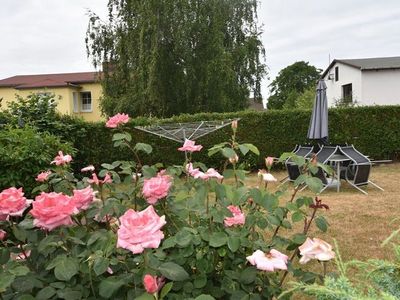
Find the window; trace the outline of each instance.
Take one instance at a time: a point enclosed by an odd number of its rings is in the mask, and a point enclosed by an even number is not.
[[[80,93],[81,97],[81,111],[84,112],[92,112],[92,105],[91,92],[82,92]]]
[[[335,81],[338,81],[339,79],[339,68],[337,65],[335,68]]]
[[[344,103],[351,103],[353,102],[352,95],[352,84],[347,84],[342,86],[342,98]]]

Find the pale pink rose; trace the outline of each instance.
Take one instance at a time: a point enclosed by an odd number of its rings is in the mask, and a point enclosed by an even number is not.
[[[274,162],[274,158],[272,157],[266,157],[265,160],[266,167],[269,169],[271,168]]]
[[[232,129],[236,130],[238,127],[238,120],[233,120],[231,124]]]
[[[30,212],[34,219],[33,224],[37,227],[39,227],[50,231],[58,227],[63,225],[68,226],[74,224],[70,216],[79,212],[75,205],[73,198],[68,196],[61,193],[54,193],[56,192],[46,193],[42,192],[41,194],[36,197],[32,205],[32,209]]]
[[[42,172],[38,174],[35,180],[39,182],[44,182],[48,180],[48,177],[51,173],[51,171],[45,171],[47,172]]]
[[[10,259],[16,261],[22,261],[29,257],[31,253],[31,250],[24,250],[25,246],[22,246],[22,249],[20,245],[17,247],[21,249],[21,252],[17,253],[10,252]]]
[[[164,278],[158,278],[157,276],[153,276],[148,274],[146,274],[143,279],[143,283],[146,290],[148,294],[154,294],[159,292],[163,286],[165,282],[164,283]]]
[[[142,193],[148,203],[152,205],[156,203],[159,199],[165,198],[168,194],[170,188],[172,184],[171,179],[171,177],[167,175],[163,175],[165,171],[160,171],[157,175],[156,177],[153,177],[149,179],[145,179],[144,181]]]
[[[92,188],[89,186],[85,188],[78,190],[73,190],[73,199],[75,203],[76,208],[79,210],[84,210],[88,208],[90,204],[93,200],[95,195],[95,193]]]
[[[188,139],[185,139],[185,141],[182,147],[178,148],[179,151],[194,152],[200,151],[203,147],[202,145],[195,145],[195,141],[192,141]]]
[[[87,166],[81,169],[81,172],[93,172],[95,169],[96,168],[92,165],[88,165],[90,166]]]
[[[0,229],[0,241],[4,240],[7,234],[6,231]]]
[[[194,169],[192,163],[190,163],[186,165],[186,170],[189,174],[190,175],[196,179],[200,179],[207,180],[211,178],[223,179],[224,177],[213,168],[209,168],[205,173],[199,170],[198,168]]]
[[[251,264],[256,266],[256,268],[260,270],[272,272],[278,269],[287,270],[287,263],[289,257],[272,248],[268,254],[260,250],[255,251],[251,256],[245,257]]]
[[[320,261],[327,261],[332,259],[336,256],[330,244],[318,238],[311,239],[307,238],[305,242],[299,247],[301,257],[300,261],[301,265],[306,263],[312,259],[316,259]]]
[[[59,151],[58,154],[51,163],[52,164],[56,164],[57,166],[64,165],[72,161],[72,159],[71,155],[64,155],[62,151]]]
[[[101,185],[107,183],[112,183],[112,181],[111,177],[108,172],[102,181],[100,180],[94,172],[92,175],[92,179],[87,179],[88,183],[97,185]]]
[[[262,178],[263,181],[268,182],[275,182],[278,180],[270,173],[269,173],[265,170],[259,170],[258,175],[258,176]]]
[[[212,178],[223,179],[224,177],[213,168],[209,168],[206,172],[205,175],[206,173],[207,178]]]
[[[27,200],[24,196],[22,188],[18,188],[12,187],[2,191],[0,194],[0,220],[6,220],[10,216],[21,216],[25,210],[32,202],[32,200]]]
[[[138,212],[132,209],[127,210],[124,215],[119,218],[120,224],[117,234],[118,236],[117,247],[123,248],[129,250],[134,254],[142,253],[147,248],[158,248],[164,236],[163,232],[160,230],[166,223],[165,216],[159,217],[155,211],[153,206],[149,205],[145,210]]]
[[[235,164],[239,161],[239,157],[236,153],[235,156],[234,156],[230,158],[229,159],[229,160],[231,164]]]
[[[192,163],[190,163],[186,165],[186,170],[189,175],[194,177],[195,178],[201,178],[199,177],[204,176],[206,175],[197,168],[195,170]]]
[[[233,216],[234,217],[225,217],[224,222],[225,226],[228,227],[236,225],[241,225],[245,224],[245,216],[242,212],[238,206],[235,206],[231,205],[227,207],[231,212]]]
[[[120,113],[119,113],[115,115],[111,117],[110,117],[106,123],[106,127],[111,128],[115,128],[122,124],[125,124],[129,122],[129,118],[130,119],[128,114]]]
[[[108,266],[106,272],[112,275],[114,273],[113,270],[109,267]]]

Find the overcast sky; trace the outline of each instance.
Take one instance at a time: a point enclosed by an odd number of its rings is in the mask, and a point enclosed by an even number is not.
[[[389,56],[400,56],[400,0],[337,0],[333,1],[301,0],[260,0],[259,17],[264,29],[263,40],[266,51],[266,63],[269,69],[269,76],[272,80],[281,69],[297,61],[304,60],[322,69],[327,67],[330,58],[355,58]],[[84,39],[88,21],[86,13],[88,8],[105,17],[107,0],[0,0],[0,79],[15,75],[87,71],[94,70],[86,56]],[[269,80],[265,79],[263,87],[265,97]]]

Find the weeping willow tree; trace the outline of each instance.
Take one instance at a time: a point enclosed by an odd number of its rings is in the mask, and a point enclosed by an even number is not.
[[[86,40],[87,53],[96,68],[103,66],[102,84],[104,96],[101,102],[102,112],[109,116],[117,112],[125,112],[133,116],[142,115],[149,115],[165,117],[183,113],[236,111],[247,107],[249,97],[253,96],[256,100],[261,101],[260,83],[267,70],[263,62],[265,53],[260,38],[261,31],[257,24],[257,0],[108,0],[108,20],[104,21],[91,11]]]

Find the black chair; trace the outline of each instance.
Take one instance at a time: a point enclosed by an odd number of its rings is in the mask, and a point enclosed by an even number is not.
[[[338,180],[333,177],[329,177],[329,173],[328,175],[321,167],[318,167],[318,171],[314,174],[311,175],[318,178],[322,181],[323,187],[319,193],[322,193],[326,188],[331,187],[337,187],[339,183]],[[338,152],[339,148],[338,146],[332,147],[334,146],[322,146],[318,153],[316,153],[316,158],[318,163],[322,164],[326,164],[330,161],[329,160],[334,154]],[[304,190],[307,186],[304,186],[300,191]]]
[[[372,164],[368,157],[357,151],[353,145],[349,146],[340,147],[340,151],[347,157],[352,161],[347,167],[341,174],[341,177],[345,179],[347,182],[358,190],[365,194],[369,194],[367,192],[360,188],[360,186],[365,186],[371,184],[380,190],[385,191],[381,187],[369,180],[369,177],[372,166]]]
[[[283,183],[287,181],[295,181],[301,174],[301,172],[298,166],[297,166],[290,158],[285,161],[285,165],[288,173],[288,177],[283,181]],[[303,146],[299,145],[294,153],[295,155],[307,158],[308,157],[313,153],[313,147],[311,146]]]

